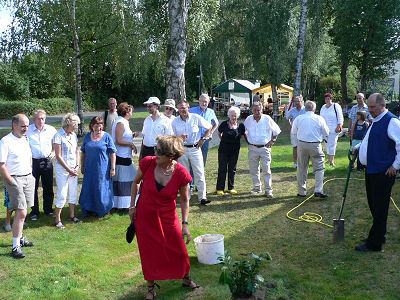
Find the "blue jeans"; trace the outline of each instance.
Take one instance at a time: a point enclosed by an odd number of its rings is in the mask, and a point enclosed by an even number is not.
[[[207,157],[209,146],[209,140],[207,139],[203,144],[201,148],[201,150],[203,157],[203,161],[204,169],[205,171],[205,168]],[[193,178],[192,181],[190,183],[190,188],[193,189],[194,185],[194,180]],[[192,168],[190,168],[190,175],[194,178],[194,176]]]

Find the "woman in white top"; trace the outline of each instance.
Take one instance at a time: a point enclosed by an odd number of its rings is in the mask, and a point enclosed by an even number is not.
[[[325,102],[326,104],[322,106],[321,111],[320,109],[320,114],[325,120],[329,129],[329,135],[325,144],[328,157],[328,164],[329,164],[335,167],[334,160],[335,153],[337,144],[338,136],[342,129],[344,119],[343,117],[342,110],[340,105],[332,102],[332,94],[326,93],[324,96]]]
[[[116,155],[116,159],[115,176],[113,177],[114,199],[113,208],[122,209],[126,209],[130,207],[131,193],[131,187],[133,180],[136,175],[136,169],[132,161],[132,150],[136,155],[137,150],[133,142],[133,137],[137,135],[132,132],[129,126],[129,120],[133,112],[133,106],[123,101],[117,108],[118,117],[113,124],[112,129],[112,136],[117,150]]]
[[[60,229],[65,229],[65,227],[61,221],[61,212],[68,198],[70,220],[75,223],[79,223],[82,221],[75,216],[75,208],[78,197],[78,183],[79,157],[79,152],[77,135],[75,133],[80,123],[79,117],[73,113],[67,113],[62,120],[62,128],[54,135],[53,142],[55,153],[55,173],[57,188],[57,198],[55,202],[55,226]]]

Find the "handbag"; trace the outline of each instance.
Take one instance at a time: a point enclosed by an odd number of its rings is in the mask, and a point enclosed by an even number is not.
[[[129,243],[131,243],[133,240],[135,236],[136,231],[134,223],[133,222],[127,227],[126,232],[126,241]],[[138,200],[141,193],[141,187],[142,189],[143,180],[140,185],[138,193],[136,197],[136,201],[135,205],[137,205]],[[146,170],[147,171],[152,162],[153,158],[152,158]],[[144,175],[146,173],[143,173],[143,177]]]

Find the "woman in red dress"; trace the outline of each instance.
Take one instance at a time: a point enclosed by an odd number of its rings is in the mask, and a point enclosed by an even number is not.
[[[155,286],[159,287],[154,280],[183,279],[182,286],[191,288],[193,290],[200,287],[190,279],[190,264],[185,242],[186,235],[186,244],[190,243],[191,237],[188,227],[189,201],[188,196],[189,183],[192,179],[186,168],[176,161],[184,152],[183,142],[180,137],[163,135],[157,138],[158,143],[155,149],[156,157],[147,156],[139,162],[139,168],[132,185],[132,198],[129,213],[131,221],[135,223],[136,233],[144,277],[147,281],[148,289],[146,299],[152,299],[156,296]],[[179,220],[176,209],[176,198],[179,190],[180,196],[180,203],[182,215],[182,227]],[[139,184],[143,180],[140,198],[135,206],[135,201],[139,188]]]

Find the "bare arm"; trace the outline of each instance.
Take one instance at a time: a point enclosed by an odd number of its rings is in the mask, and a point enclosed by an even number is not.
[[[117,153],[114,152],[110,153],[110,161],[111,165],[110,170],[110,178],[114,177],[115,176],[115,172],[116,158],[116,154]]]
[[[353,125],[351,129],[350,138],[350,139],[352,142],[354,133],[356,123],[354,124]]]
[[[11,184],[12,183],[12,179],[11,175],[7,172],[9,171],[7,170],[4,162],[1,162],[0,165],[0,173],[1,175],[8,184]]]
[[[200,139],[197,145],[197,148],[201,148],[205,141],[204,139]],[[208,129],[205,133],[203,137],[207,137],[209,136],[212,129],[211,127],[210,129]]]
[[[179,191],[180,193],[180,202],[182,218],[182,222],[188,222],[189,208],[189,200],[188,196],[189,188],[189,184],[184,185],[186,186],[181,187]],[[190,232],[188,228],[188,224],[182,224],[182,237],[183,241],[185,239],[184,237],[186,236],[186,244],[190,243],[191,237]]]
[[[116,137],[115,143],[120,146],[126,146],[131,147],[132,150],[136,153],[137,153],[137,151],[136,147],[133,142],[128,142],[123,140],[124,126],[122,123],[118,123],[116,126],[115,131],[115,139]]]
[[[218,136],[221,141],[222,138],[222,133],[220,132],[218,132]]]
[[[84,174],[84,168],[85,156],[85,152],[82,152],[80,162],[81,160],[81,174]]]
[[[137,172],[132,184],[131,189],[131,201],[129,209],[129,213],[132,224],[133,223],[136,217],[136,208],[135,203],[136,197],[138,193],[140,183],[142,180],[143,176],[142,172],[140,168],[138,168]]]

